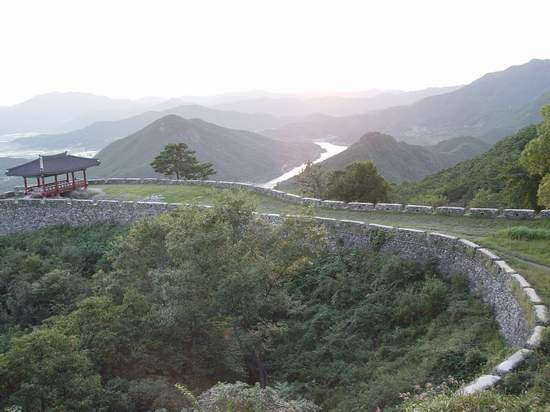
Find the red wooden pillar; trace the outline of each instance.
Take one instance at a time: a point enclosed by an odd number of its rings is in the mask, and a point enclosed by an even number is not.
[[[54,176],[55,182],[55,184],[56,194],[60,194],[59,193],[58,178],[57,175]]]
[[[28,194],[28,190],[27,177],[24,177],[24,193],[27,194]]]
[[[72,180],[72,189],[75,190],[75,179],[74,172],[71,172]]]
[[[84,168],[83,172],[84,184],[84,188],[87,188],[87,180],[86,175],[86,171]]]
[[[69,183],[69,174],[67,171],[66,176],[66,182]]]

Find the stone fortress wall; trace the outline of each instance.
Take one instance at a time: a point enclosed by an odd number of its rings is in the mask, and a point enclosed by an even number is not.
[[[247,183],[206,180],[175,180],[158,178],[113,178],[109,179],[93,179],[89,181],[89,185],[108,184],[146,184],[169,185],[200,185],[224,188],[240,189],[272,197],[293,204],[343,210],[397,212],[420,214],[438,214],[442,215],[467,216],[502,217],[516,219],[529,219],[537,217],[550,218],[550,210],[543,210],[537,214],[533,209],[507,209],[485,208],[469,208],[445,206],[436,208],[424,205],[407,205],[395,203],[376,203],[348,202],[304,197],[281,191],[262,187]]]
[[[514,353],[498,365],[488,374],[479,377],[461,389],[465,393],[472,393],[496,385],[505,374],[515,369],[540,345],[543,332],[549,323],[548,311],[535,291],[527,281],[504,261],[488,250],[467,240],[443,234],[411,229],[363,223],[364,222],[315,217],[315,219],[326,228],[330,246],[335,247],[365,247],[384,253],[396,253],[403,257],[413,259],[434,259],[442,272],[450,276],[461,275],[467,280],[470,290],[491,307],[500,331]],[[118,224],[128,224],[142,218],[151,217],[177,209],[183,205],[155,202],[134,202],[107,200],[30,199],[2,199],[0,203],[0,235],[36,230],[42,227],[59,224],[85,225],[100,222],[112,222]],[[286,217],[273,214],[259,214],[273,224],[279,223]]]
[[[550,218],[550,210],[542,210],[538,213],[531,209],[470,208],[447,206],[436,207],[425,205],[419,205],[392,203],[380,203],[348,202],[305,197],[248,183],[207,180],[177,180],[158,178],[111,178],[109,179],[91,179],[87,182],[91,185],[120,184],[145,184],[168,185],[201,185],[221,188],[240,189],[272,197],[285,202],[299,205],[342,210],[367,211],[378,211],[400,213],[450,215],[454,216],[497,217],[516,219]],[[15,198],[22,194],[22,187],[16,187],[14,191],[0,193],[0,199]]]

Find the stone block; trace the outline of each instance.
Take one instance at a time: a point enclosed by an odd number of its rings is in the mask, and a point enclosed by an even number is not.
[[[402,204],[392,203],[377,203],[375,206],[375,210],[379,211],[394,212],[401,212],[403,206]]]
[[[105,180],[105,184],[120,184],[124,183],[125,179],[121,178],[110,178]]]
[[[347,207],[347,203],[342,201],[328,200],[322,200],[322,204],[321,202],[322,207],[333,209],[346,209]]]
[[[532,350],[526,349],[520,349],[510,356],[494,368],[494,373],[501,376],[510,372],[516,369],[532,354]]]
[[[426,231],[409,228],[397,228],[397,235],[399,240],[409,242],[415,243],[419,243],[423,244],[425,242],[427,234]]]
[[[473,216],[488,217],[497,217],[499,214],[499,209],[493,208],[471,208],[467,210],[471,213],[469,214]]]
[[[550,218],[550,210],[541,210],[539,214],[541,218]]]
[[[407,213],[428,214],[433,214],[434,210],[435,209],[431,206],[419,205],[406,205],[404,211]]]
[[[536,326],[533,331],[531,335],[526,343],[526,348],[533,349],[537,349],[540,345],[542,342],[543,334],[545,330],[545,327],[541,326]]]
[[[522,288],[528,288],[532,286],[520,275],[516,273],[513,273],[511,276],[519,285]]]
[[[535,317],[535,321],[537,325],[548,325],[550,322],[550,318],[549,316],[547,307],[543,305],[535,305],[534,307]]]
[[[511,268],[505,261],[501,260],[498,260],[493,263],[497,266],[499,273],[504,274],[510,274],[508,275],[514,274],[517,272]]]
[[[349,202],[348,205],[348,209],[352,210],[365,211],[369,211],[374,210],[374,205],[373,203],[355,202]]]
[[[462,207],[457,207],[443,206],[441,207],[437,207],[436,210],[436,214],[449,215],[455,215],[459,216],[465,214],[466,209]]]
[[[429,232],[428,235],[428,243],[430,247],[439,250],[443,250],[449,252],[455,250],[458,241],[457,237],[440,233],[434,232]]]
[[[385,232],[392,232],[396,231],[396,228],[392,226],[377,224],[368,224],[368,226],[370,229],[377,230],[381,230]]]
[[[467,385],[458,392],[464,395],[469,395],[477,393],[493,386],[497,384],[501,379],[499,376],[491,375],[482,375]]]
[[[477,244],[475,243],[465,239],[459,239],[456,244],[457,250],[463,254],[464,255],[470,257],[468,258],[472,258],[476,255],[476,250],[482,248]]]
[[[538,295],[536,291],[532,288],[526,288],[522,290],[524,291],[524,292],[527,296],[531,304],[537,305],[538,304],[542,304],[542,300],[541,299]]]
[[[504,209],[503,212],[503,216],[507,218],[514,219],[529,219],[534,218],[535,214],[535,211],[531,209]]]
[[[318,207],[322,206],[322,201],[321,199],[305,197],[301,199],[305,205]]]

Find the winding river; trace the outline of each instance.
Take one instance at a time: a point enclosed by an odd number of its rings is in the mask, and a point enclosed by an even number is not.
[[[341,146],[326,142],[314,142],[319,146],[325,151],[312,163],[318,163],[323,161],[346,150],[348,146]],[[269,188],[274,188],[277,184],[297,175],[302,172],[306,165],[306,162],[301,165],[296,167],[276,178],[259,186]]]

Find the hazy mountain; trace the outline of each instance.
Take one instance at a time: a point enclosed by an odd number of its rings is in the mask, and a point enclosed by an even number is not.
[[[106,97],[83,93],[51,93],[37,96],[16,105],[0,107],[0,135],[15,133],[64,131],[83,127],[99,119],[106,120],[128,116],[144,111],[150,104],[146,101],[136,101],[125,99],[113,99]]]
[[[0,157],[0,193],[8,191],[13,190],[14,186],[23,184],[22,178],[13,177],[9,176],[4,176],[7,169],[26,162],[29,159],[4,157]]]
[[[278,141],[250,132],[225,128],[197,119],[187,120],[175,115],[168,115],[154,122],[136,133],[112,143],[96,155],[101,160],[101,166],[89,170],[92,175],[98,177],[155,177],[150,163],[166,144],[184,142],[196,151],[199,160],[212,162],[217,173],[215,179],[246,181],[261,183],[274,178],[310,158],[316,158],[322,150],[313,143],[299,143]]]
[[[48,150],[63,150],[69,148],[73,150],[99,150],[114,141],[137,131],[154,121],[170,114],[174,114],[186,118],[196,118],[225,127],[253,131],[272,128],[283,124],[283,120],[270,115],[260,113],[254,114],[224,111],[218,110],[196,105],[185,105],[161,111],[150,111],[121,120],[96,122],[84,128],[61,134],[41,135],[13,140],[12,144],[22,149],[30,148]]]
[[[336,136],[342,142],[353,142],[368,131],[379,131],[393,135],[399,140],[420,144],[430,144],[457,136],[471,136],[478,137],[489,142],[493,142],[529,124],[540,120],[539,113],[540,107],[549,101],[550,93],[550,60],[533,60],[525,64],[511,67],[503,71],[488,74],[466,86],[452,92],[426,98],[412,105],[396,107],[355,116],[335,117],[298,122],[284,126],[278,130],[266,132],[268,136],[290,139],[324,139]]]
[[[406,92],[399,91],[385,92],[381,91],[354,95],[348,97],[336,96],[330,96],[303,98],[293,97],[269,97],[229,102],[216,105],[218,109],[252,113],[258,112],[267,113],[277,116],[299,117],[317,113],[335,116],[342,116],[365,113],[369,111],[382,109],[390,107],[411,104],[427,97],[449,92],[458,89],[458,87],[444,87],[440,88],[430,88],[416,91]]]
[[[356,161],[372,160],[379,171],[387,180],[392,182],[413,181],[454,165],[461,161],[471,158],[489,149],[490,145],[472,137],[461,137],[443,141],[435,145],[427,146],[410,145],[403,142],[399,142],[391,136],[375,132],[369,132],[344,151],[320,163],[321,167],[325,171],[341,170]],[[292,180],[282,183],[279,187],[293,189],[296,183]]]

